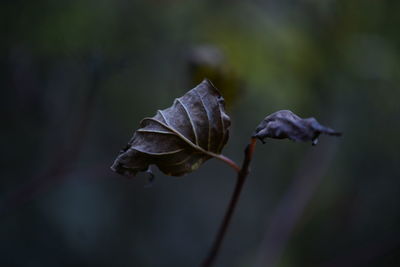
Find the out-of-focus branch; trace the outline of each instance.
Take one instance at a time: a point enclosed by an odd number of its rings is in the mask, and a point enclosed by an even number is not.
[[[80,154],[95,103],[96,98],[99,87],[99,83],[102,76],[101,67],[96,57],[90,60],[90,69],[92,77],[92,81],[91,86],[88,90],[81,107],[81,111],[76,118],[75,129],[65,147],[60,149],[58,146],[55,146],[53,165],[49,166],[48,170],[44,173],[33,177],[30,182],[29,182],[10,194],[9,196],[0,207],[0,217],[6,216],[14,210],[32,200],[39,194],[48,190],[51,185],[64,179],[70,170],[73,163]]]
[[[312,198],[322,179],[331,164],[335,151],[335,146],[324,143],[316,147],[310,148],[292,180],[293,181],[282,198],[270,220],[269,226],[267,227],[264,238],[259,248],[256,267],[266,266],[271,267],[277,266],[294,229],[300,220],[303,213]]]

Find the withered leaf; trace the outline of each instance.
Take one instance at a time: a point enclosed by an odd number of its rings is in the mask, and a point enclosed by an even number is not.
[[[312,141],[313,146],[317,144],[319,135],[324,134],[335,136],[340,136],[341,133],[317,123],[319,122],[314,118],[301,118],[289,110],[282,110],[274,113],[264,118],[264,119],[255,130],[253,137],[260,139],[264,144],[264,139],[267,138],[283,139],[287,138],[294,141]]]
[[[140,123],[140,128],[136,131],[126,147],[119,154],[111,168],[116,172],[128,176],[133,176],[140,171],[146,171],[150,165],[154,164],[166,175],[179,176],[195,170],[204,162],[212,157],[220,154],[228,139],[230,120],[224,109],[224,100],[220,93],[209,80],[205,79],[201,83],[181,97],[176,99],[171,107],[163,110],[158,110],[155,116],[150,118],[144,118]]]

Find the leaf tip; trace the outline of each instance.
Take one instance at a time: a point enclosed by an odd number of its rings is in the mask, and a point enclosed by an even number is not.
[[[116,167],[115,164],[115,162],[110,168],[112,171],[116,173],[124,176],[128,178],[132,178],[136,176],[137,172],[129,170],[129,169],[118,166],[120,167]]]
[[[220,97],[222,97],[222,94],[221,94],[219,89],[214,85],[210,79],[206,78],[204,78],[202,82],[201,81],[200,85],[205,85],[210,87],[211,88],[216,92],[217,92]]]

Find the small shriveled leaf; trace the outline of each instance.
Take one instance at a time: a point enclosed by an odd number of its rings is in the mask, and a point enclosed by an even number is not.
[[[307,118],[303,119],[292,112],[288,110],[282,110],[274,113],[264,118],[264,119],[255,130],[253,137],[260,139],[264,144],[264,139],[267,138],[283,139],[287,138],[294,141],[312,141],[313,145],[317,144],[319,135],[324,134],[335,136],[340,136],[341,133],[327,127],[323,126],[314,118]]]
[[[111,168],[118,173],[128,176],[133,176],[140,171],[146,171],[150,165],[155,164],[164,174],[175,176],[179,176],[195,170],[204,162],[212,157],[220,154],[228,139],[230,122],[229,116],[225,113],[224,106],[224,99],[216,88],[207,80],[203,80],[200,84],[181,97],[176,99],[171,107],[163,110],[158,110],[154,117],[143,119],[140,124],[140,128],[135,132],[133,137],[125,148],[119,154]]]

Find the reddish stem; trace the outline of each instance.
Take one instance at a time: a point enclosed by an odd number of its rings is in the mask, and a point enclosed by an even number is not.
[[[224,162],[234,169],[235,171],[239,173],[241,169],[240,168],[234,161],[227,157],[221,154],[218,155],[216,154],[214,155],[212,155],[216,158]]]

